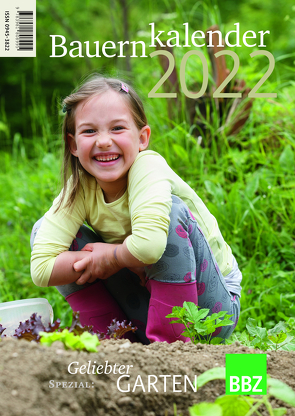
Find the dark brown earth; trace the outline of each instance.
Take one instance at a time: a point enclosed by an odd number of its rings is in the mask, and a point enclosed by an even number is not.
[[[176,380],[182,384],[176,385],[176,389],[184,390],[184,375],[188,376],[190,380],[194,380],[194,375],[198,375],[211,368],[225,366],[225,353],[262,353],[238,345],[222,346],[185,344],[179,341],[173,344],[157,343],[147,346],[138,343],[132,344],[127,340],[114,341],[106,340],[101,343],[97,353],[90,353],[65,350],[60,342],[49,347],[9,338],[0,342],[0,415],[7,416],[68,416],[72,415],[83,416],[119,416],[169,416],[175,415],[173,405],[177,405],[177,415],[188,416],[188,407],[197,402],[206,401],[213,402],[217,396],[225,394],[225,382],[220,380],[210,382],[195,392],[187,384],[187,392],[173,392],[172,377],[167,377],[167,390],[165,394],[163,379],[158,375],[181,375]],[[268,368],[268,375],[283,381],[295,390],[295,352],[276,352],[272,351],[267,354]],[[127,391],[127,383],[131,384],[130,392],[120,392],[117,387],[117,381],[120,376],[126,374],[127,367],[121,367],[121,374],[69,374],[68,369],[69,364],[75,361],[87,366],[90,360],[92,365],[112,365],[113,370],[115,363],[126,366],[134,366],[129,368],[130,379],[123,377],[119,387]],[[275,407],[283,406],[287,408],[287,415],[295,415],[295,409],[273,399],[271,404]],[[157,392],[152,388],[148,393],[148,375],[158,376],[158,381],[155,385]],[[137,375],[141,375],[146,392],[139,386],[132,392]],[[58,381],[68,387],[57,386]],[[262,415],[269,414],[262,409]],[[73,383],[70,388],[68,383]]]

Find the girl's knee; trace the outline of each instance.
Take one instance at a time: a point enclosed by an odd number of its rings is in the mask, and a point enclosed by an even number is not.
[[[188,207],[179,197],[172,195],[172,203],[170,215],[170,223],[168,236],[167,243],[167,247],[170,243],[174,244],[181,245],[181,240],[189,239],[193,231],[197,224],[192,215]]]
[[[191,220],[195,220],[193,216],[188,207],[183,200],[178,197],[174,195],[172,195],[172,204],[170,214],[170,224],[175,223],[180,224],[186,228],[188,228],[189,222]]]

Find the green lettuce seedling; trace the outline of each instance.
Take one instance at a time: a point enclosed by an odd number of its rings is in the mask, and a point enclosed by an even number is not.
[[[40,338],[40,343],[49,346],[56,341],[61,341],[64,345],[66,349],[78,350],[82,350],[90,352],[97,352],[97,347],[100,343],[96,334],[91,334],[88,332],[84,332],[80,335],[75,335],[72,331],[70,333],[68,329],[64,329],[64,330],[60,332],[48,333],[44,332],[40,332],[41,340]]]

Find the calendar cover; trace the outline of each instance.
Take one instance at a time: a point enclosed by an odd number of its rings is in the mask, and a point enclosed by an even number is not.
[[[0,4],[0,186],[0,353],[0,413],[4,415],[90,415],[248,415],[252,414],[293,415],[295,406],[294,353],[295,349],[294,240],[294,154],[295,150],[294,111],[294,47],[295,9],[292,1],[197,1],[109,0],[94,1],[2,0]],[[157,271],[166,277],[158,284],[148,283],[144,277],[154,278],[155,262],[144,269],[132,263],[133,275],[127,268],[131,260],[121,259],[120,249],[112,254],[121,271],[117,279],[98,280],[99,285],[86,285],[82,297],[73,279],[71,289],[65,288],[67,271],[55,285],[34,284],[30,264],[31,248],[41,223],[36,223],[49,209],[63,187],[64,145],[83,164],[83,155],[99,129],[87,121],[80,144],[74,129],[62,135],[64,120],[96,118],[105,124],[115,114],[118,103],[122,103],[136,133],[141,130],[139,149],[159,153],[174,172],[195,191],[209,215],[194,238],[192,216],[174,229],[180,244],[165,243],[165,262],[159,263]],[[106,104],[97,97],[75,111],[65,98],[93,76],[119,80]],[[98,151],[94,163],[112,170],[122,155],[112,151],[103,156]],[[74,232],[70,250],[78,252],[88,240],[81,231]],[[110,321],[104,335],[94,335],[89,325],[99,321],[102,316]],[[219,249],[222,254],[212,266],[199,255],[206,243],[215,257]],[[189,263],[188,251],[195,249],[194,270],[186,273],[181,284],[177,276]],[[119,131],[125,130],[121,120],[105,137],[100,139],[119,143]],[[139,107],[131,107],[134,90],[140,98],[147,118],[138,122]],[[152,206],[154,196],[147,188],[139,218],[144,216],[146,206]],[[115,212],[120,227],[124,227],[124,205]],[[223,286],[223,294],[213,294],[216,277]],[[125,195],[103,202],[112,209]],[[66,218],[53,226],[60,230],[68,229]],[[135,148],[121,139],[129,158]],[[72,310],[78,310],[73,299],[79,298],[80,319]],[[121,322],[110,320],[123,309]],[[171,279],[178,284],[179,291],[171,290]],[[142,277],[142,298],[138,298],[139,281]],[[172,261],[181,250],[182,256],[178,264]],[[124,323],[125,297],[129,307]],[[153,172],[154,167],[146,164],[146,171]],[[207,286],[211,291],[204,302]],[[135,225],[128,234],[137,232]],[[227,297],[229,307],[223,307]]]

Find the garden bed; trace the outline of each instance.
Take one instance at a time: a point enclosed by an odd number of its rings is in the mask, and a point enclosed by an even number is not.
[[[157,416],[174,415],[173,403],[177,405],[177,415],[188,415],[188,407],[197,402],[208,401],[212,402],[220,395],[225,394],[225,382],[221,380],[212,381],[200,388],[197,392],[193,392],[188,382],[185,393],[184,375],[187,375],[190,380],[211,368],[225,367],[225,353],[263,353],[260,351],[237,345],[226,346],[183,343],[179,341],[173,344],[157,343],[147,346],[137,343],[133,344],[125,340],[108,340],[102,341],[97,353],[91,353],[65,350],[62,344],[58,342],[49,347],[9,338],[0,342],[0,414],[6,416],[45,416],[49,415],[110,416],[116,415],[129,416]],[[272,351],[267,353],[268,375],[283,381],[295,390],[294,364],[295,360],[295,352],[276,352]],[[67,367],[72,363],[78,361],[69,368],[73,373],[78,366],[89,365],[90,373],[93,366],[103,365],[102,371],[109,372],[110,368],[105,365],[112,366],[112,372],[108,374],[70,374]],[[295,409],[274,399],[272,403],[273,407],[283,406],[287,408],[287,415],[295,415]],[[158,380],[154,385],[158,392],[152,387],[148,393],[148,377],[152,375],[157,376]],[[180,383],[173,388],[182,392],[173,392],[172,377],[158,377],[162,375],[180,375],[175,380]],[[119,382],[121,390],[127,390],[130,382],[130,392],[120,392],[117,386],[117,379],[128,372],[130,378],[122,377]],[[113,370],[116,363],[115,371],[121,370],[121,374],[114,374]],[[150,382],[155,382],[156,378],[150,377]],[[166,378],[166,392],[164,392],[164,382]],[[140,385],[141,380],[146,392]],[[137,386],[133,388],[137,378]]]

